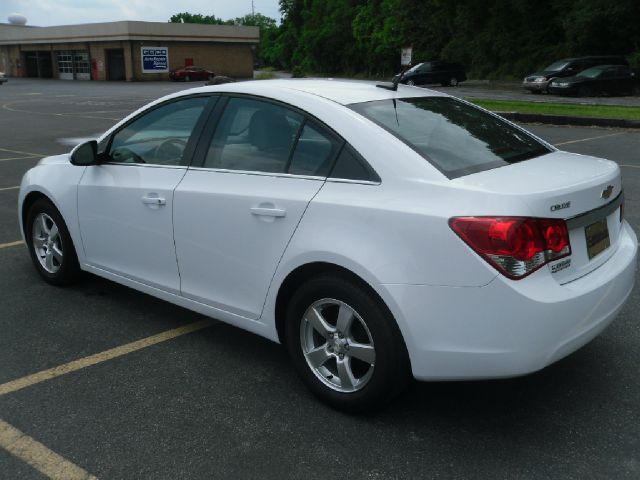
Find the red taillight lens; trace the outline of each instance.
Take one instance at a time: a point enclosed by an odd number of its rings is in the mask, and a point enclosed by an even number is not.
[[[571,251],[568,231],[565,221],[560,219],[544,219],[517,217],[453,217],[449,222],[452,229],[474,250],[503,274],[513,279],[521,279],[551,261],[570,255]]]

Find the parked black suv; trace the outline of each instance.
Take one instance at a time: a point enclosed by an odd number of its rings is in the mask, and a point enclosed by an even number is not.
[[[430,61],[417,64],[401,74],[396,75],[393,80],[403,84],[412,85],[439,84],[446,86],[456,86],[461,82],[467,79],[465,71],[463,66],[457,63],[446,62],[442,61]]]
[[[549,83],[556,78],[567,77],[574,76],[580,72],[589,68],[600,65],[618,65],[629,66],[628,61],[622,56],[587,56],[589,57],[570,58],[559,60],[553,63],[540,72],[536,72],[525,77],[523,83],[523,87],[533,93],[548,92]]]

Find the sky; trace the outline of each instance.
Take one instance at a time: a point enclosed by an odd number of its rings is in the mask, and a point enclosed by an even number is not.
[[[0,23],[6,23],[9,15],[13,13],[19,13],[26,16],[28,26],[44,26],[129,20],[166,22],[175,13],[185,12],[212,15],[224,19],[239,17],[251,12],[252,0],[90,0],[0,0]],[[280,20],[277,0],[254,0],[255,12]]]

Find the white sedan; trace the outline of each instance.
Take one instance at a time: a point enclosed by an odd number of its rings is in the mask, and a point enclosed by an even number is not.
[[[622,185],[618,166],[610,161],[563,152],[494,114],[441,93],[400,85],[395,92],[370,83],[326,80],[273,80],[197,88],[164,97],[133,113],[96,140],[81,144],[68,154],[45,158],[25,174],[20,190],[19,215],[23,234],[38,273],[56,286],[73,282],[84,270],[285,344],[297,372],[312,391],[334,407],[354,411],[376,408],[397,394],[412,376],[420,381],[510,377],[536,371],[569,354],[598,335],[614,318],[633,289],[638,239],[624,218]]]

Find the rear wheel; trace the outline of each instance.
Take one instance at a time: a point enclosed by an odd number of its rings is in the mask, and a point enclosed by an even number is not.
[[[189,82],[191,81],[191,77],[188,75],[187,74],[184,78],[185,82]]]
[[[407,83],[407,85],[411,86],[415,86],[415,82],[412,80],[408,80]]]
[[[362,412],[379,408],[400,393],[409,378],[408,359],[402,337],[390,313],[379,302],[367,288],[346,278],[335,276],[323,275],[314,278],[301,286],[293,296],[287,308],[286,343],[295,368],[306,385],[322,400],[337,409],[352,412]]]
[[[449,85],[453,87],[459,86],[458,85],[458,79],[456,77],[452,77],[449,81]]]
[[[81,273],[74,246],[66,225],[57,209],[47,199],[39,199],[30,207],[26,217],[25,226],[25,234],[27,243],[32,260],[36,269],[43,279],[49,283],[58,286],[71,284],[79,279]]]

